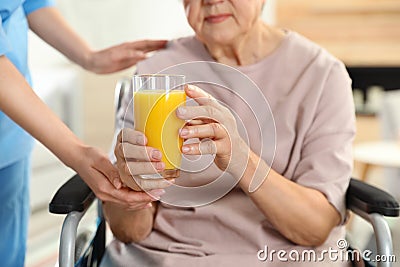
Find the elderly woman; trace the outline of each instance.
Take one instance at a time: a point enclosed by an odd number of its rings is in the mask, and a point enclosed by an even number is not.
[[[188,124],[179,133],[185,139],[207,139],[212,145],[203,146],[196,143],[185,143],[181,152],[187,155],[215,153],[214,166],[221,171],[225,171],[239,183],[224,197],[207,205],[187,208],[177,207],[156,201],[165,192],[166,182],[161,181],[148,188],[141,188],[131,177],[151,170],[162,171],[165,166],[160,160],[160,151],[147,146],[143,133],[127,128],[119,134],[115,153],[121,176],[127,185],[136,190],[151,189],[155,202],[141,202],[142,209],[127,210],[111,203],[104,203],[105,215],[116,238],[111,244],[103,262],[105,266],[218,266],[280,266],[287,261],[297,263],[303,261],[305,266],[343,266],[347,264],[341,259],[337,242],[344,238],[345,230],[343,224],[346,218],[345,195],[352,169],[352,157],[351,146],[355,131],[355,123],[350,80],[343,64],[320,47],[294,32],[275,28],[265,24],[260,17],[265,0],[185,0],[184,5],[189,23],[195,32],[195,36],[171,41],[167,49],[138,65],[138,73],[156,73],[167,67],[190,61],[218,62],[234,67],[254,81],[268,101],[276,124],[276,153],[272,164],[244,140],[240,134],[231,111],[216,102],[211,91],[206,92],[194,86],[187,86],[186,94],[197,101],[199,106],[189,106],[177,110],[177,116],[189,121],[195,118],[208,118],[200,123]],[[248,191],[255,174],[264,176],[261,184],[253,191]],[[300,257],[303,251],[313,254],[308,250],[315,252],[316,258]],[[219,96],[218,100],[229,103],[230,97]],[[184,173],[175,181],[184,183],[186,178]],[[337,249],[336,258],[326,252]],[[245,88],[248,97],[256,93]],[[267,114],[269,106],[263,108]],[[270,135],[265,134],[266,143]]]

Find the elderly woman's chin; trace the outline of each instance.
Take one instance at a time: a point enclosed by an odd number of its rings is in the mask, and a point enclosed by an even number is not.
[[[228,29],[223,29],[225,30],[215,30],[209,33],[205,34],[197,34],[197,36],[199,40],[207,45],[232,45],[234,42],[239,36]]]

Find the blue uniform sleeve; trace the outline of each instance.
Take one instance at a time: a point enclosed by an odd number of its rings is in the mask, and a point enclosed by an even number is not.
[[[54,6],[54,0],[26,0],[23,5],[24,10],[26,15],[28,15],[32,12],[44,7],[53,6]]]
[[[10,44],[4,31],[2,24],[2,19],[0,15],[0,56],[4,55],[5,54],[11,49]]]

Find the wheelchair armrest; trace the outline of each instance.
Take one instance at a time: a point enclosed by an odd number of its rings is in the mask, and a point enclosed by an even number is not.
[[[351,210],[354,208],[365,212],[369,214],[373,213],[377,213],[386,216],[395,217],[399,216],[400,209],[399,204],[394,197],[389,194],[388,193],[368,184],[356,179],[351,178],[349,186],[347,190],[346,197],[346,201],[347,207]]]
[[[60,187],[54,196],[49,205],[49,209],[50,213],[61,214],[67,214],[73,211],[81,212],[87,209],[91,205],[95,198],[94,194],[87,184],[82,180],[78,174],[76,174],[70,179]]]

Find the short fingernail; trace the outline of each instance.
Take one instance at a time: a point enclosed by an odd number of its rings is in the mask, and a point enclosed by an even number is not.
[[[183,146],[182,148],[182,152],[186,153],[190,151],[190,148],[186,146]]]
[[[191,91],[195,90],[195,87],[191,85],[188,84],[187,87],[187,89]]]
[[[156,165],[156,169],[159,170],[163,170],[165,167],[165,163],[163,162],[157,162]]]
[[[177,112],[178,110],[178,115],[182,115],[186,114],[187,111],[186,108],[182,107],[178,107]]]
[[[151,154],[152,158],[158,160],[162,158],[162,156],[161,152],[157,150],[153,150]]]
[[[187,136],[189,134],[189,130],[184,128],[185,129],[181,129],[180,131],[180,135],[183,136]]]

